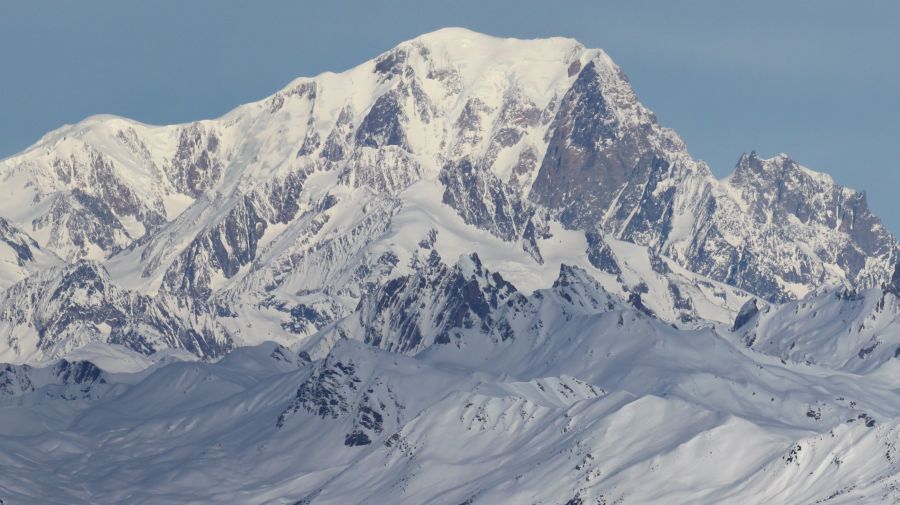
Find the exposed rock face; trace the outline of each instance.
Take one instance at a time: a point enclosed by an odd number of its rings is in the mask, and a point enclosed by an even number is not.
[[[27,277],[33,273],[62,263],[62,261],[51,252],[43,248],[28,234],[5,219],[0,218],[0,290],[6,289],[11,285]]]
[[[72,362],[62,359],[52,368],[53,372],[59,379],[61,383],[65,385],[72,384],[86,385],[97,384],[103,384],[107,382],[104,376],[104,372],[94,364],[88,361],[80,361]]]
[[[191,196],[195,198],[213,187],[221,179],[223,168],[223,161],[221,157],[221,142],[215,131],[210,131],[201,123],[194,123],[181,129],[178,138],[176,151],[169,164],[168,169],[173,186],[180,192]]]
[[[606,242],[602,238],[602,233],[596,230],[586,231],[586,238],[588,242],[588,248],[587,253],[589,262],[597,269],[613,275],[619,275],[621,270],[613,253]]]
[[[377,149],[386,146],[392,146],[407,147],[404,124],[406,121],[405,114],[400,102],[399,91],[393,90],[380,96],[375,102],[356,131],[355,138],[357,146]]]
[[[653,147],[651,136],[663,136],[653,116],[637,102],[624,76],[618,69],[604,68],[598,70],[598,62],[590,61],[582,70],[562,100],[548,131],[549,139],[547,150],[531,192],[531,199],[557,212],[562,222],[575,228],[586,228],[598,221],[603,221],[610,209],[621,218],[642,204],[641,197],[648,182],[653,172],[668,172],[669,164],[662,152],[663,146]],[[662,143],[675,144],[678,140],[661,138]],[[666,224],[658,223],[660,229]]]
[[[391,280],[370,296],[364,296],[360,303],[358,325],[364,332],[366,343],[394,352],[413,353],[435,344],[451,344],[458,335],[458,331],[473,330],[493,335],[502,341],[514,337],[512,330],[500,311],[505,307],[513,311],[522,310],[527,303],[525,297],[499,275],[485,270],[477,255],[460,258],[456,266],[447,266],[433,250],[423,265],[418,265],[413,274]]]
[[[283,424],[287,416],[302,409],[311,414],[324,418],[328,417],[336,419],[350,411],[352,398],[360,387],[362,380],[355,374],[356,368],[352,362],[346,364],[339,361],[331,363],[326,361],[313,370],[312,375],[299,386],[296,397],[286,411],[282,413],[279,419],[279,424]]]
[[[70,361],[63,359],[44,369],[37,369],[28,365],[18,365],[0,364],[0,402],[31,393],[44,387],[44,395],[48,398],[68,400],[91,397],[100,392],[94,389],[103,389],[110,383],[108,374],[89,361]]]
[[[440,181],[444,185],[443,202],[456,210],[466,223],[487,231],[503,240],[513,242],[521,242],[523,249],[539,263],[543,260],[537,240],[550,237],[546,224],[546,218],[538,207],[519,197],[517,190],[502,181],[489,170],[474,168],[469,159],[465,158],[457,162],[446,165],[440,175]]]
[[[829,276],[823,264],[835,264],[846,273],[848,284],[855,287],[879,285],[876,279],[886,279],[896,256],[896,245],[893,238],[867,206],[865,194],[839,186],[829,176],[810,171],[784,155],[764,160],[753,153],[741,157],[734,172],[727,182],[740,195],[743,214],[751,219],[746,229],[755,230],[742,253],[745,257],[752,253],[752,261],[743,261],[747,266],[736,270],[745,274],[757,270],[770,270],[773,276],[786,283],[814,286]]]
[[[394,428],[398,425],[404,408],[391,386],[385,379],[372,374],[371,365],[356,364],[350,356],[339,357],[330,355],[313,367],[309,376],[299,387],[290,403],[277,418],[276,428],[287,428],[301,421],[292,419],[296,416],[306,414],[333,423],[341,423],[349,429],[343,438],[343,445],[350,447],[360,447],[369,445],[390,433],[387,429]]]
[[[86,258],[100,259],[125,247],[135,240],[152,233],[167,222],[166,211],[158,182],[159,170],[151,159],[165,154],[151,152],[133,129],[122,127],[122,121],[110,119],[108,124],[99,118],[86,120],[90,125],[83,128],[74,136],[50,134],[41,141],[45,144],[3,161],[2,171],[9,191],[4,214],[21,228],[33,234],[43,246],[67,260]]]
[[[893,274],[891,278],[891,282],[887,285],[886,290],[891,292],[900,297],[900,262],[895,266]]]
[[[4,243],[6,247],[10,248],[12,253],[13,258],[19,266],[23,266],[29,262],[33,262],[35,258],[33,249],[41,249],[35,241],[23,233],[5,219],[0,218],[0,242]]]
[[[9,397],[18,396],[24,393],[34,391],[35,387],[31,379],[30,374],[32,368],[28,365],[15,365],[5,364],[0,366],[0,397]]]
[[[181,292],[198,299],[207,299],[212,292],[212,275],[219,272],[227,278],[235,276],[242,266],[251,262],[256,256],[258,243],[265,231],[268,223],[257,212],[251,198],[244,198],[230,210],[224,220],[194,238],[189,247],[182,252],[167,272],[163,284],[173,292]]]
[[[508,241],[512,241],[522,236],[527,223],[535,211],[529,205],[515,198],[515,194],[489,171],[475,169],[469,160],[464,159],[454,164],[449,165],[441,172],[441,181],[445,187],[443,202],[456,209],[467,223],[474,225]]]
[[[60,195],[53,199],[49,212],[46,216],[33,222],[34,229],[39,232],[46,227],[52,237],[47,246],[61,251],[69,245],[77,247],[77,256],[88,256],[90,247],[94,246],[102,250],[114,252],[119,250],[132,239],[120,221],[116,219],[108,205],[101,200],[85,193],[79,189],[74,189],[70,195]]]
[[[38,273],[11,287],[0,298],[0,333],[11,349],[24,356],[57,357],[93,341],[119,344],[138,352],[148,354],[164,348],[184,349],[199,356],[212,357],[221,356],[233,347],[230,337],[214,323],[207,307],[199,301],[183,306],[179,300],[163,297],[152,297],[123,290],[112,283],[103,267],[95,263],[83,261]]]
[[[756,299],[752,299],[743,306],[737,316],[732,327],[732,331],[736,331],[744,326],[759,313],[758,303]]]

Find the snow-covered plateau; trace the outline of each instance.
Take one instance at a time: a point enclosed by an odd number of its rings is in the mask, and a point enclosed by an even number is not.
[[[506,40],[452,27],[418,37],[348,71],[297,79],[276,94],[212,120],[158,127],[115,116],[95,116],[49,133],[26,151],[0,161],[0,363],[0,423],[0,505],[232,503],[297,505],[356,504],[527,505],[900,503],[900,277],[898,244],[857,192],[782,155],[741,154],[732,175],[720,180],[638,101],[623,71],[603,52],[570,39]]]

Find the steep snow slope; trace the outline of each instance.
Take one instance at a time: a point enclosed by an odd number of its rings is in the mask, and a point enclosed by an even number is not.
[[[212,171],[218,143],[215,134],[208,134],[201,123],[172,127],[155,127],[112,116],[94,116],[78,124],[61,128],[48,134],[32,147],[20,154],[0,161],[0,176],[3,180],[0,213],[31,233],[42,245],[68,260],[84,258],[101,259],[152,232],[181,211],[191,200],[190,193],[178,179],[178,171],[189,171],[195,178]]]
[[[40,247],[35,240],[3,218],[0,218],[0,290],[5,289],[35,272],[59,265],[63,262],[52,253]]]
[[[764,305],[749,301],[736,320],[731,332],[734,338],[748,347],[789,361],[818,364],[833,369],[861,373],[873,372],[882,367],[892,370],[894,361],[900,355],[900,284],[900,267],[894,273],[894,282],[882,289],[875,288],[859,292],[843,289],[829,290],[813,293],[799,300],[776,306]]]

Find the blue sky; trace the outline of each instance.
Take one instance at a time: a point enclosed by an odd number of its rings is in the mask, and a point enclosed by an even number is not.
[[[656,112],[661,123],[679,131],[694,156],[706,160],[720,177],[729,174],[741,152],[755,150],[765,157],[783,151],[809,167],[830,173],[841,183],[867,191],[872,206],[894,232],[900,232],[900,73],[900,2],[892,0],[854,2],[829,0],[728,2],[719,0],[643,1],[400,1],[159,0],[151,2],[123,0],[44,1],[0,0],[0,157],[11,155],[37,140],[44,132],[96,113],[120,114],[150,123],[171,123],[218,116],[239,104],[267,96],[298,76],[348,68],[416,35],[445,26],[461,26],[496,35],[526,38],[560,35],[573,37],[590,47],[603,47],[629,76],[641,100]]]

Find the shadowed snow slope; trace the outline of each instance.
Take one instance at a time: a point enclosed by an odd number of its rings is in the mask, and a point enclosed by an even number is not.
[[[359,340],[338,339],[320,360],[273,343],[239,349],[215,364],[182,362],[157,366],[137,375],[109,375],[95,368],[60,379],[64,362],[51,368],[7,367],[0,374],[0,428],[0,497],[7,503],[334,503],[553,503],[809,503],[830,498],[833,503],[886,503],[897,499],[897,404],[894,380],[836,373],[815,366],[785,364],[758,354],[746,354],[711,331],[680,331],[625,306],[570,272],[555,287],[523,300],[529,315],[511,326],[535,328],[507,338],[483,332],[475,325],[451,337],[453,344],[432,343],[414,357],[382,351]],[[591,303],[571,297],[581,292]]]

